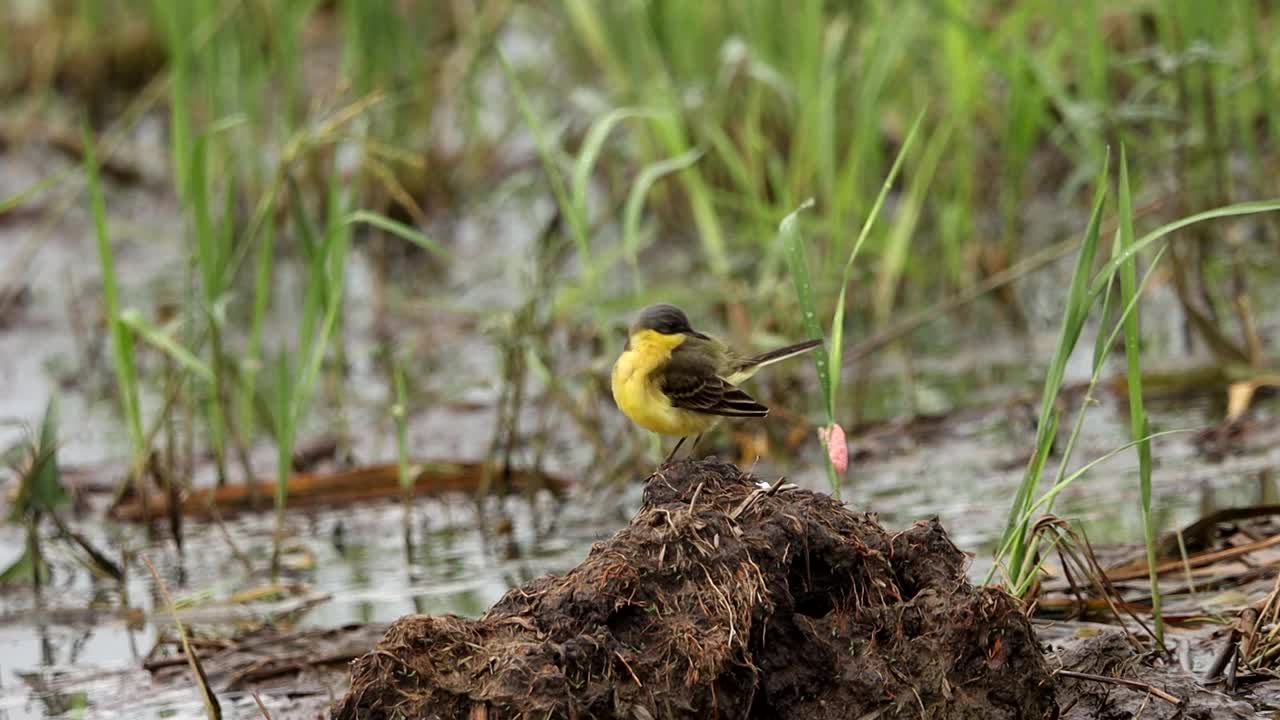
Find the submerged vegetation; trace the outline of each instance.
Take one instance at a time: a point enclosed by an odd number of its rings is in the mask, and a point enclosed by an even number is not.
[[[512,490],[514,466],[533,467],[524,488],[550,487],[545,466],[568,466],[592,485],[649,469],[654,449],[612,416],[604,379],[632,311],[654,300],[677,302],[747,347],[824,335],[814,374],[801,362],[762,391],[787,411],[718,443],[748,461],[844,437],[887,418],[920,414],[913,359],[996,334],[1025,339],[1057,329],[1053,353],[1028,357],[1043,382],[1026,439],[1026,468],[998,537],[988,580],[1031,602],[1053,552],[1079,563],[1079,535],[1051,514],[1062,491],[1112,456],[1132,454],[1157,644],[1163,643],[1153,491],[1162,437],[1194,428],[1153,428],[1144,395],[1154,350],[1212,368],[1216,394],[1236,387],[1223,421],[1239,421],[1257,389],[1276,384],[1274,261],[1280,247],[1280,61],[1280,11],[1267,1],[1139,3],[929,0],[847,3],[744,0],[365,2],[361,0],[216,1],[51,0],[0,9],[0,154],[42,144],[76,161],[0,198],[0,223],[32,207],[55,217],[82,206],[91,218],[114,403],[128,442],[117,495],[147,505],[153,485],[164,494],[170,533],[181,551],[180,496],[203,483],[257,490],[254,451],[272,449],[274,494],[250,505],[275,510],[271,572],[279,573],[300,442],[311,434],[386,433],[408,548],[413,546],[412,497],[456,448],[413,446],[407,422],[429,402],[460,396],[459,381],[436,369],[386,318],[460,316],[471,338],[430,337],[468,360],[497,402],[479,488]],[[121,227],[110,211],[115,195],[142,186],[176,206],[177,231],[139,244],[181,260],[161,299],[122,284]],[[44,579],[38,531],[62,501],[52,409],[36,437],[12,452],[19,491],[10,519],[25,526],[30,547],[4,578]],[[1120,378],[1129,433],[1104,457],[1073,457],[1096,392]],[[382,367],[388,427],[350,427],[346,378],[355,363]],[[52,219],[0,271],[0,325],[16,300],[31,259],[56,230]],[[1159,286],[1177,300],[1183,342],[1154,349],[1145,299]],[[514,241],[459,232],[460,220],[495,203],[520,203]],[[372,296],[373,334],[351,337],[353,273]],[[480,271],[506,277],[503,298],[478,302],[466,286]],[[164,131],[163,163],[132,156],[157,121]],[[1088,355],[1082,402],[1063,403],[1071,364]],[[824,460],[832,494],[857,487],[858,472]],[[906,390],[890,398],[875,387],[879,376],[899,378]]]

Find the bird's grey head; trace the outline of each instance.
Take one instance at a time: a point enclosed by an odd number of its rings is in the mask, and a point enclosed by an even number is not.
[[[632,333],[644,330],[652,330],[662,334],[685,334],[697,337],[706,338],[703,334],[693,330],[686,314],[678,307],[666,303],[651,305],[645,308],[641,313],[632,328]]]

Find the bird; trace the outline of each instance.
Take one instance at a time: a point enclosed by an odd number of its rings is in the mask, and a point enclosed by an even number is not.
[[[822,345],[823,339],[812,339],[757,355],[743,356],[718,339],[693,329],[685,312],[672,304],[659,303],[644,308],[630,328],[625,347],[611,370],[611,391],[618,408],[633,422],[643,428],[664,435],[680,438],[663,462],[670,462],[687,438],[696,436],[690,452],[695,449],[702,436],[726,417],[765,417],[769,409],[737,386],[766,366],[802,354]]]

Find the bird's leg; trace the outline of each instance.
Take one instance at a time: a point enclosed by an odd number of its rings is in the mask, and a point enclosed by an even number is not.
[[[694,442],[691,446],[688,456],[692,459],[697,447],[704,433],[699,433],[695,438]]]
[[[679,441],[675,445],[663,462],[663,465],[670,463],[675,456],[677,452],[681,446],[688,437],[681,437]]]

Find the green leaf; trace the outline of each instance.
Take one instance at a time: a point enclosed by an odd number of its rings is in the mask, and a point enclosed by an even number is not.
[[[34,444],[24,443],[18,446],[19,453],[15,465],[20,473],[14,498],[8,514],[9,521],[17,523],[26,522],[42,513],[51,513],[69,502],[69,496],[62,485],[57,453],[57,409],[56,398],[51,398],[47,407],[42,424]],[[30,459],[30,465],[26,464],[25,459]]]
[[[147,322],[136,309],[130,309],[121,313],[120,322],[147,342],[171,357],[180,365],[206,383],[213,383],[214,376],[212,370],[170,335]]]
[[[606,140],[614,128],[624,120],[654,118],[669,114],[657,109],[641,107],[625,107],[614,109],[597,119],[590,127],[575,162],[571,185],[571,197],[574,210],[583,222],[587,220],[586,197],[590,178]],[[589,264],[589,258],[583,258],[584,264]]]
[[[625,203],[622,235],[625,256],[634,269],[638,266],[639,236],[639,222],[645,199],[652,185],[664,176],[688,168],[704,154],[699,150],[691,150],[678,156],[653,163],[645,167],[639,174],[633,184]]]
[[[804,242],[796,228],[798,214],[813,207],[815,203],[811,197],[786,216],[780,223],[778,229],[779,237],[784,246],[790,274],[802,313],[802,323],[807,337],[816,338],[824,336],[817,314],[816,297],[808,264]],[[831,395],[830,371],[827,353],[815,352],[813,356],[818,377],[825,397]],[[834,418],[828,417],[829,421],[834,422]]]
[[[364,223],[385,231],[404,239],[423,249],[451,259],[451,254],[446,248],[416,229],[375,212],[367,210],[358,210],[348,214],[344,219],[345,224]]]
[[[832,369],[832,382],[827,395],[828,418],[834,423],[836,397],[838,390],[840,371],[842,364],[844,321],[847,289],[850,281],[854,262],[868,236],[870,231],[882,208],[883,204],[899,173],[907,153],[912,146],[927,109],[922,109],[913,123],[891,167],[850,251],[842,272],[840,291],[831,327],[829,354],[829,362]]]
[[[131,463],[135,470],[141,466],[145,452],[145,438],[143,434],[137,375],[132,334],[120,321],[119,295],[113,255],[106,219],[105,205],[94,147],[95,139],[86,121],[82,131],[85,150],[84,165],[89,187],[92,217],[99,254],[105,307],[112,341],[112,352],[120,401],[129,432],[132,454]]]
[[[1107,192],[1107,162],[1098,177],[1093,208],[1073,274],[1064,311],[1058,342],[1047,372],[1043,388],[1034,451],[1011,506],[1001,541],[997,564],[1007,548],[1010,554],[1009,566],[1014,574],[1010,583],[1015,586],[1022,584],[1025,561],[1034,538],[1029,537],[1027,514],[1040,481],[1044,466],[1054,442],[1059,419],[1055,404],[1062,385],[1067,363],[1075,347],[1095,296],[1088,294],[1088,281],[1095,258]]]
[[[811,197],[786,216],[778,226],[779,241],[783,244],[790,273],[802,313],[802,323],[808,338],[823,338],[822,329],[817,316],[816,301],[804,244],[795,226],[799,213],[814,206],[814,201]],[[829,399],[834,396],[829,359],[827,352],[814,352],[813,356],[818,377],[828,411],[828,426],[835,423]],[[840,479],[828,453],[826,467],[832,494],[837,500],[840,495]]]
[[[1097,295],[1105,291],[1105,285],[1122,264],[1152,243],[1178,230],[1197,223],[1213,219],[1270,212],[1280,210],[1280,198],[1271,200],[1244,202],[1221,207],[1192,215],[1166,224],[1144,235],[1110,260],[1097,274],[1090,290],[1091,295]]]
[[[1151,517],[1152,489],[1152,460],[1148,421],[1144,406],[1140,355],[1141,351],[1139,317],[1137,309],[1141,289],[1137,287],[1136,254],[1127,252],[1135,243],[1128,168],[1125,147],[1121,145],[1118,210],[1119,218],[1118,235],[1124,258],[1120,266],[1121,300],[1134,308],[1123,320],[1126,369],[1131,426],[1131,437],[1137,444],[1142,519],[1148,564],[1154,628],[1157,643],[1163,644],[1164,634],[1157,566],[1155,529]]]
[[[35,566],[32,554],[29,549],[25,549],[20,556],[0,573],[0,585],[25,585],[30,584],[34,578]]]

